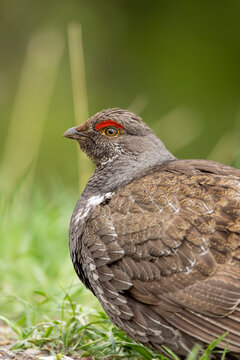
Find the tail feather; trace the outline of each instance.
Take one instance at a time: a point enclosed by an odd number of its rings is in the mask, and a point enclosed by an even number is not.
[[[218,318],[214,317],[209,317],[186,310],[174,314],[174,316],[167,319],[171,324],[175,326],[180,330],[191,336],[193,336],[204,342],[208,343],[216,339],[222,335],[226,332],[228,332],[227,336],[218,344],[218,347],[223,348],[227,346],[229,350],[240,353],[240,310],[238,307],[232,314],[227,317]]]

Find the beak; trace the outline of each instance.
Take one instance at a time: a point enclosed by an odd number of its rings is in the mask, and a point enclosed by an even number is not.
[[[73,128],[69,128],[63,135],[63,137],[69,138],[72,139],[79,140],[84,137],[88,137],[88,136],[84,134],[79,132],[76,127],[71,127]]]

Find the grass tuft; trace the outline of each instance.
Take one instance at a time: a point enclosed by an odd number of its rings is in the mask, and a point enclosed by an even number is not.
[[[68,292],[61,301],[57,301],[46,294],[41,294],[43,300],[41,303],[43,307],[50,301],[53,305],[53,313],[44,316],[45,320],[34,324],[35,319],[33,315],[34,312],[39,310],[39,304],[35,304],[35,308],[32,314],[31,318],[27,313],[24,319],[28,319],[28,326],[26,321],[22,324],[1,316],[0,319],[10,327],[18,338],[12,347],[14,350],[25,349],[36,347],[55,355],[59,354],[71,356],[91,356],[103,359],[128,359],[167,359],[162,355],[158,354],[143,346],[132,341],[121,331],[112,324],[103,311],[86,308],[81,306],[73,300]],[[56,319],[52,318],[55,313]]]

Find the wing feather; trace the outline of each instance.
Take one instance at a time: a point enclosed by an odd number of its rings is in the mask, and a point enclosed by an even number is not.
[[[179,335],[174,329],[182,333],[182,351],[191,338],[196,338],[204,342],[208,342],[228,331],[229,335],[219,344],[223,348],[228,341],[230,349],[240,352],[239,338],[240,334],[240,178],[240,172],[236,170],[229,177],[229,168],[221,165],[210,165],[199,161],[179,161],[174,164],[166,165],[153,174],[134,181],[117,192],[107,204],[99,205],[89,220],[83,238],[84,245],[90,251],[99,279],[97,286],[103,289],[105,299],[101,302],[111,317],[112,312],[107,307],[107,299],[117,306],[117,296],[126,299],[126,304],[122,306],[123,318],[128,319],[125,328],[143,328],[137,339],[144,338],[145,342],[157,343],[153,333],[153,323],[155,334],[162,333],[167,327],[170,334],[168,342],[172,344]],[[166,343],[164,335],[158,343]],[[140,311],[136,315],[135,305]],[[151,325],[147,331],[151,319]]]

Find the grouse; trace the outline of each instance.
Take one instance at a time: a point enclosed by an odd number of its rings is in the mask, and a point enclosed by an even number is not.
[[[154,133],[137,115],[126,110],[111,108],[97,113],[80,126],[71,128],[65,132],[64,137],[76,139],[82,149],[96,165],[96,170],[90,179],[77,203],[72,216],[69,233],[71,258],[76,272],[80,279],[94,294],[111,320],[131,338],[164,353],[163,345],[181,356],[186,356],[197,341],[204,346],[227,332],[227,334],[217,346],[221,349],[226,348],[240,357],[240,170],[216,162],[204,160],[184,160],[175,158]]]

